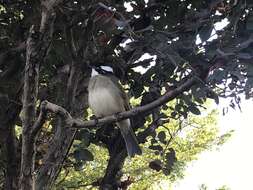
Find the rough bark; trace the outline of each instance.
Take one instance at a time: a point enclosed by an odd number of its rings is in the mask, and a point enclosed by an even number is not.
[[[25,69],[24,87],[23,102],[23,106],[21,118],[22,120],[22,146],[21,165],[20,188],[22,190],[27,190],[34,189],[33,177],[34,167],[34,161],[35,149],[34,145],[35,139],[31,135],[32,128],[36,117],[36,104],[38,89],[39,67],[39,63],[40,58],[37,51],[36,46],[39,40],[34,37],[36,36],[33,26],[30,31],[30,35],[27,41],[27,57]]]
[[[54,138],[54,142],[51,143],[52,149],[51,147],[44,158],[43,164],[41,168],[39,170],[37,174],[36,180],[36,184],[35,189],[39,190],[43,190],[50,189],[53,185],[58,175],[64,161],[66,154],[68,153],[69,147],[71,143],[75,133],[74,134],[75,130],[71,130],[70,128],[62,129],[66,132],[57,132]],[[68,127],[68,124],[63,121],[63,122],[59,121],[58,125],[65,126],[63,127]]]
[[[52,141],[50,149],[44,157],[42,166],[39,170],[36,180],[36,189],[50,189],[53,185],[60,171],[67,156],[74,139],[77,129],[71,127],[72,123],[67,119],[71,117],[78,118],[82,118],[88,106],[87,102],[88,92],[87,90],[90,72],[86,65],[82,63],[81,58],[81,54],[87,47],[91,36],[93,21],[89,20],[87,25],[85,29],[82,34],[83,38],[81,44],[78,50],[75,45],[73,37],[71,34],[71,30],[67,29],[66,32],[66,37],[68,40],[68,46],[72,56],[72,62],[67,80],[67,84],[64,89],[65,90],[60,89],[60,94],[63,94],[64,98],[64,102],[59,104],[63,106],[70,114],[65,115],[60,117],[55,127],[56,131]],[[67,113],[62,110],[65,114]],[[54,164],[52,165],[52,161]]]
[[[120,177],[121,177],[119,172],[120,172],[123,166],[127,154],[125,150],[122,151],[115,155],[111,155],[109,160],[108,163],[105,175],[100,186],[100,189],[102,190],[106,190],[110,189],[111,190],[115,190],[119,189],[120,185]]]
[[[38,84],[40,64],[42,63],[46,55],[51,41],[53,26],[55,15],[53,9],[60,1],[50,0],[52,1],[42,1],[42,15],[41,20],[40,31],[38,32],[35,31],[34,26],[31,27],[27,41],[26,48],[26,56],[25,75],[24,79],[23,102],[23,106],[21,114],[22,124],[22,147],[21,160],[20,185],[20,190],[31,190],[35,188],[34,180],[34,176],[35,148],[36,134],[33,132],[34,128],[34,124],[36,120],[36,104],[38,93]]]
[[[65,110],[61,110],[65,113],[60,116],[56,128],[56,132],[50,146],[51,146],[50,150],[48,151],[43,160],[43,164],[38,173],[36,180],[36,189],[40,190],[43,189],[50,189],[53,185],[60,171],[66,157],[72,144],[77,129],[71,128],[71,122],[66,118],[73,117]],[[75,118],[80,118],[83,116],[84,112],[88,106],[87,103],[87,89],[89,77],[86,73],[85,68],[81,69],[77,63],[73,63],[71,69],[64,97],[65,97],[64,106]],[[54,163],[52,166],[52,162]]]
[[[15,125],[18,119],[18,115],[21,109],[21,105],[20,98],[22,86],[22,80],[21,70],[24,68],[23,63],[24,62],[21,58],[20,53],[24,51],[25,47],[25,43],[21,43],[20,45],[14,48],[7,50],[0,55],[0,66],[8,65],[0,75],[0,86],[1,90],[0,95],[0,141],[1,147],[3,154],[4,160],[6,161],[3,167],[5,172],[4,173],[4,189],[11,190],[18,189],[18,184],[20,165],[20,152],[18,140],[15,133]]]
[[[107,143],[107,147],[109,151],[109,156],[110,156],[105,173],[105,174],[100,185],[100,189],[103,190],[112,189],[110,190],[115,190],[119,189],[120,185],[120,179],[121,175],[120,173],[124,163],[126,156],[127,158],[127,153],[126,151],[124,142],[120,134],[118,134],[114,139],[108,142]]]
[[[7,167],[6,167],[5,186],[6,190],[17,190],[18,188],[18,177],[19,159],[17,151],[17,143],[15,134],[15,130],[14,125],[12,125],[8,127],[7,135],[5,144],[6,146],[6,156],[7,164],[6,162]]]

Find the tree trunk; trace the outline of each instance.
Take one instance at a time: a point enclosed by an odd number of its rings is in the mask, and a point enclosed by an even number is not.
[[[14,125],[8,127],[7,135],[5,144],[6,148],[6,156],[7,164],[6,162],[7,167],[6,168],[5,185],[5,189],[8,190],[16,190],[18,189],[18,185],[19,167],[20,167],[19,162],[19,157],[17,151],[17,143],[15,134],[15,130]]]
[[[110,158],[108,162],[105,174],[100,185],[100,189],[103,190],[117,190],[120,186],[120,179],[121,175],[120,173],[124,163],[126,156],[127,158],[127,153],[123,139],[119,133],[116,137],[107,143],[107,147],[109,151]]]
[[[1,137],[0,142],[3,146],[3,152],[6,162],[5,170],[5,174],[4,189],[9,190],[14,190],[18,189],[18,180],[20,163],[20,156],[17,150],[18,148],[17,141],[15,133],[15,124],[20,108],[20,106],[15,105],[11,103],[5,106],[7,108],[4,113],[0,113],[0,114],[3,118],[0,119],[0,128],[1,132],[0,139]]]
[[[107,167],[105,176],[104,176],[101,184],[100,187],[101,190],[116,190],[119,188],[120,184],[120,174],[118,177],[118,175],[122,168],[126,157],[127,155],[125,150],[123,150],[116,155],[110,156],[110,158]]]
[[[77,130],[69,128],[67,123],[59,119],[56,127],[56,131],[53,139],[51,143],[49,152],[47,153],[43,159],[43,166],[39,169],[36,180],[36,185],[35,190],[46,190],[51,188],[54,184],[57,178],[62,167],[66,157],[73,142],[75,134]],[[70,73],[67,84],[65,93],[64,91],[59,94],[64,94],[65,99],[63,107],[67,109],[72,115],[75,118],[82,118],[88,106],[87,100],[88,98],[87,90],[89,78],[88,72],[87,72],[86,68],[80,68],[80,65],[77,65],[77,63],[73,63],[71,67]]]

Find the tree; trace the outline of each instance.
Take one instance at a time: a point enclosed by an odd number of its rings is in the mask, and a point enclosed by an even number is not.
[[[149,139],[163,138],[164,134],[158,133],[161,126],[174,120],[180,121],[187,118],[189,113],[201,115],[201,108],[208,97],[219,104],[219,97],[230,98],[232,109],[240,105],[239,94],[243,94],[248,98],[252,98],[252,34],[252,1],[205,1],[201,0],[189,1],[164,1],[160,0],[138,1],[122,1],[118,0],[92,1],[75,0],[9,1],[0,1],[0,145],[2,157],[0,175],[4,175],[4,188],[25,190],[34,189],[51,189],[61,170],[73,155],[77,168],[82,166],[83,162],[93,160],[95,153],[86,148],[91,144],[105,147],[109,153],[108,162],[104,177],[99,182],[100,189],[117,189],[120,184],[117,174],[122,171],[123,164],[127,156],[123,141],[118,130],[112,125],[114,121],[131,117],[139,141],[142,145]],[[88,120],[87,87],[91,71],[90,66],[102,66],[111,66],[131,97],[139,100],[139,104],[129,111],[104,118]],[[216,22],[229,21],[223,29],[217,31]],[[74,139],[85,139],[81,146],[72,147]],[[172,154],[174,150],[168,145],[163,154]],[[135,69],[140,66],[146,69],[141,73]],[[17,135],[17,126],[21,126],[21,135]],[[154,56],[149,58],[140,59],[144,54]],[[124,5],[129,5],[133,9],[128,11]],[[167,104],[173,100],[176,104]],[[72,155],[68,153],[74,148]],[[202,42],[197,44],[196,39]],[[144,125],[148,121],[148,125]]]
[[[223,185],[223,186],[217,189],[218,190],[230,190],[230,188],[225,185]]]
[[[215,119],[217,115],[215,111],[209,111],[204,117],[200,119],[196,117],[190,116],[187,121],[185,119],[181,130],[178,129],[179,122],[173,122],[166,124],[157,131],[158,134],[156,139],[149,140],[142,145],[143,155],[130,159],[126,159],[121,175],[122,175],[121,180],[123,185],[129,185],[130,189],[151,189],[155,186],[158,186],[166,180],[166,185],[171,185],[176,181],[180,180],[184,175],[184,171],[190,161],[197,159],[197,155],[204,150],[213,148],[221,145],[220,143],[224,142],[225,135],[219,136],[218,133],[219,131],[217,127]],[[106,161],[108,154],[106,149],[93,145],[89,146],[89,150],[94,153],[94,160],[90,162],[85,162],[81,169],[74,168],[69,164],[63,168],[54,188],[57,189],[89,189],[99,184],[97,181],[104,175],[104,171],[106,167]],[[168,145],[171,150],[170,154],[160,154],[159,150],[166,151]],[[79,146],[83,142],[76,140],[73,146]],[[176,153],[176,157],[173,157],[173,149]],[[70,154],[72,154],[75,149],[73,148]]]
[[[217,189],[218,190],[230,190],[230,188],[225,185],[223,185],[223,186]],[[208,188],[205,184],[201,184],[200,189],[201,190],[208,190]]]
[[[198,190],[208,190],[208,188],[205,184],[201,184],[200,189]]]

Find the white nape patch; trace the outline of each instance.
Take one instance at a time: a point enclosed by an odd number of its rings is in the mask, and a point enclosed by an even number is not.
[[[109,66],[101,66],[102,69],[106,71],[113,72],[113,69]]]

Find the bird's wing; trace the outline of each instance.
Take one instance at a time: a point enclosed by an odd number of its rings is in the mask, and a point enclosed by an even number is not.
[[[131,109],[129,101],[129,97],[128,96],[125,92],[123,88],[119,83],[116,77],[114,76],[110,76],[110,78],[114,85],[116,85],[116,86],[119,91],[118,91],[124,102],[124,106],[126,110],[130,110]]]

